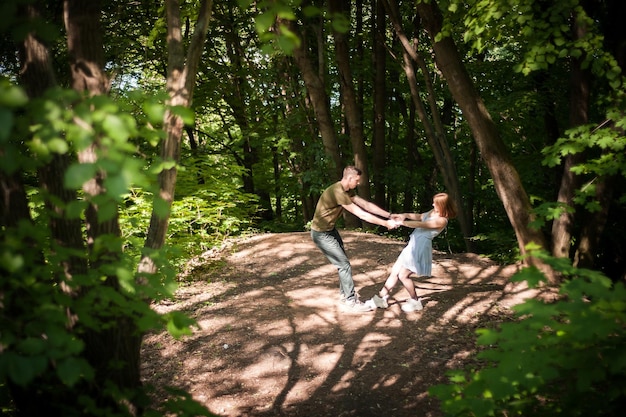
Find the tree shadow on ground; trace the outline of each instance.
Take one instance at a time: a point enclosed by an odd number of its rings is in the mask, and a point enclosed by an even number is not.
[[[308,233],[262,234],[237,242],[235,246],[214,253],[191,272],[192,279],[181,287],[175,301],[154,306],[161,312],[181,309],[197,320],[200,327],[192,336],[176,341],[163,332],[145,337],[142,369],[145,381],[161,389],[166,385],[184,388],[214,413],[224,416],[441,416],[436,400],[427,394],[429,386],[446,382],[446,371],[476,363],[475,330],[511,319],[510,306],[534,294],[522,285],[509,284],[509,277],[518,270],[518,266],[501,266],[475,255],[434,253],[433,277],[415,280],[419,294],[424,300],[425,308],[419,312],[404,313],[399,306],[407,295],[400,286],[393,294],[395,301],[388,309],[358,314],[343,313],[338,307],[338,280],[336,271],[314,246]],[[378,235],[353,232],[341,232],[351,261],[356,286],[362,299],[371,297],[383,283],[404,242]],[[221,258],[221,268],[205,270],[202,266]]]

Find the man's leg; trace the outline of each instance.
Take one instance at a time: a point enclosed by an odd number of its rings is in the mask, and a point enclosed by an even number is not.
[[[342,239],[337,230],[328,232],[318,232],[312,230],[311,235],[314,242],[331,263],[337,267],[339,276],[339,282],[340,294],[344,296],[346,300],[355,300],[354,284],[352,276],[351,266],[348,258],[345,252]]]

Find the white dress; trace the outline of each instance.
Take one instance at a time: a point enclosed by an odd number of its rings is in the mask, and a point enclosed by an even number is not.
[[[444,230],[445,226],[439,229],[417,228],[411,233],[409,241],[407,245],[402,251],[398,258],[398,262],[405,268],[415,273],[419,277],[425,276],[430,277],[432,272],[432,240]],[[432,211],[423,214],[422,221],[426,221],[430,218]]]

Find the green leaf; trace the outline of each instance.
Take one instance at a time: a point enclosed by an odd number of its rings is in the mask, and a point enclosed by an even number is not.
[[[59,154],[64,154],[68,152],[69,148],[69,146],[65,140],[61,138],[54,138],[50,140],[47,143],[48,148],[51,152]]]
[[[87,207],[88,203],[83,200],[75,200],[70,202],[65,206],[65,211],[67,218],[72,219],[76,219],[80,218]]]
[[[120,285],[127,293],[131,294],[135,294],[136,292],[135,284],[134,279],[134,273],[130,270],[126,268],[118,267],[116,269],[116,273]]]
[[[245,9],[249,7],[252,3],[253,0],[237,0],[237,2],[240,8]]]
[[[17,349],[20,353],[28,355],[36,355],[43,354],[46,350],[46,341],[40,338],[28,337],[18,343]]]
[[[129,183],[126,178],[122,173],[117,175],[112,175],[108,177],[104,180],[104,185],[109,195],[117,200],[119,200],[123,195],[127,194],[129,187]]]
[[[193,110],[185,106],[173,106],[169,108],[172,112],[172,113],[182,118],[183,122],[187,125],[193,125],[195,117],[195,114]]]
[[[265,33],[271,28],[275,21],[275,14],[267,12],[259,15],[255,18],[255,23],[257,33]]]
[[[170,212],[170,203],[163,199],[159,197],[155,197],[154,202],[154,206],[153,206],[155,213],[159,218],[163,219],[168,217]]]
[[[83,378],[88,380],[92,380],[94,376],[93,370],[87,361],[82,358],[69,357],[58,361],[56,371],[61,381],[67,386],[72,387]]]
[[[42,373],[46,368],[48,362],[46,356],[38,356],[26,357],[10,352],[4,352],[0,357],[0,369],[6,368],[9,379],[18,385],[25,386],[31,382],[36,377]]]
[[[5,79],[0,79],[0,106],[11,108],[16,108],[24,106],[28,101],[28,97],[22,88],[12,85]]]
[[[110,114],[105,117],[102,125],[105,132],[108,136],[120,142],[126,141],[132,134],[128,126],[120,116]]]
[[[5,251],[0,257],[0,266],[7,271],[11,273],[18,271],[23,267],[25,263],[23,256]]]
[[[545,281],[546,279],[545,275],[537,268],[533,266],[524,268],[513,276],[511,279],[512,282],[528,281],[529,286],[533,288],[537,287],[540,283]]]
[[[83,185],[86,182],[94,177],[97,171],[96,165],[91,163],[75,163],[70,166],[67,171],[65,175],[64,184],[67,188],[74,189],[80,189]]]
[[[117,214],[118,205],[114,201],[108,200],[102,203],[98,204],[97,218],[99,222],[104,222],[113,219]]]
[[[5,109],[0,108],[0,142],[5,142],[9,138],[11,131],[13,127],[13,113]]]
[[[143,108],[149,121],[154,124],[159,124],[163,122],[165,113],[165,106],[159,103],[151,102],[149,101],[144,103]]]
[[[197,325],[197,322],[183,313],[178,311],[174,311],[166,314],[167,324],[167,329],[170,334],[175,338],[179,338],[183,336],[192,334],[191,326]]]

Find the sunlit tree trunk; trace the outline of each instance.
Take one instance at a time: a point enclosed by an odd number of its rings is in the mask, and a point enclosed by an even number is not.
[[[169,97],[168,104],[172,106],[191,106],[196,79],[196,75],[206,37],[213,4],[212,0],[203,0],[198,11],[198,16],[186,56],[183,41],[179,2],[175,0],[166,0],[168,60],[168,65],[166,86]],[[150,256],[152,250],[159,249],[164,245],[169,220],[169,216],[153,211],[145,244],[145,250],[138,269],[140,273],[156,274],[157,268]],[[164,129],[166,136],[161,149],[161,159],[177,164],[180,159],[180,148],[184,127],[184,123],[181,117],[170,111],[165,114]],[[155,198],[161,200],[170,208],[174,198],[177,173],[175,166],[163,170],[159,175],[159,195]]]

